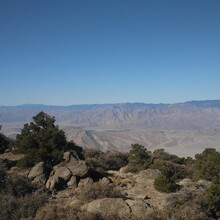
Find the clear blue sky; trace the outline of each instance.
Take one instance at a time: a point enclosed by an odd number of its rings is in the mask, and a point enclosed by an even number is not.
[[[28,103],[37,103],[59,105],[102,103],[137,102],[154,103],[169,103],[209,99],[220,99],[220,0],[214,0],[0,0],[0,105],[14,105]]]

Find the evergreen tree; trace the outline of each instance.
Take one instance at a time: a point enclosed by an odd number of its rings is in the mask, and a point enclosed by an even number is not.
[[[64,151],[67,150],[68,146],[64,132],[58,128],[59,127],[54,124],[56,119],[43,112],[39,112],[36,116],[33,117],[33,121],[29,124],[25,124],[20,134],[17,135],[15,143],[15,152],[21,153],[25,154],[25,157],[19,161],[18,165],[25,167],[29,167],[41,161],[45,161],[47,165],[52,166],[56,164],[61,161]]]

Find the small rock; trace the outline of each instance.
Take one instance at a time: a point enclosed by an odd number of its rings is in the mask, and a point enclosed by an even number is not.
[[[182,186],[192,186],[193,185],[193,181],[191,179],[187,178],[180,180],[178,184]]]
[[[8,153],[12,150],[9,149],[5,149],[4,153]]]
[[[112,182],[109,178],[105,177],[100,180],[99,181],[100,183],[104,185],[108,185],[108,184],[112,183]]]
[[[68,151],[64,153],[63,158],[65,161],[66,162],[68,162],[72,160],[76,160],[76,158],[74,158],[70,151]]]
[[[93,178],[87,177],[89,178],[81,179],[78,185],[78,187],[82,187],[80,188],[85,187],[86,187],[90,186],[94,183],[92,179]]]
[[[211,182],[206,180],[198,180],[197,185],[201,186],[206,187],[210,186]]]

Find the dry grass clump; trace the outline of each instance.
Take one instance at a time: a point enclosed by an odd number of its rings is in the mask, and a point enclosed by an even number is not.
[[[214,219],[209,216],[209,215],[206,210],[205,205],[202,199],[204,195],[205,190],[201,188],[202,189],[183,189],[179,191],[179,193],[172,194],[167,197],[167,202],[166,206],[162,209],[156,209],[146,217],[148,217],[148,219],[155,220],[181,220],[185,219],[190,220],[209,220]]]
[[[22,176],[16,176],[9,175],[2,169],[0,169],[0,202],[1,206],[0,211],[0,220],[16,220],[24,218],[29,218],[33,217],[38,209],[47,201],[48,197],[48,193],[36,191],[36,189],[31,183],[28,179]]]
[[[36,212],[47,200],[47,195],[43,193],[36,193],[28,195],[27,195],[23,197],[15,197],[11,195],[8,194],[4,195],[0,194],[0,202],[1,206],[0,213],[0,219],[3,220],[8,220],[8,219],[12,220],[16,220],[24,218],[30,218],[35,216]]]
[[[47,206],[38,211],[38,212],[34,220],[79,220],[122,220],[117,214],[113,215],[111,215],[101,216],[101,215],[97,213],[93,213],[82,210],[79,208],[64,207],[56,206]]]
[[[70,207],[63,207],[58,205],[52,206],[54,205],[46,205],[48,206],[44,207],[38,211],[36,215],[35,220],[77,220],[81,219],[86,220],[99,220],[103,219],[99,214],[95,214],[80,210],[81,209],[74,209]]]
[[[82,201],[88,202],[94,200],[104,198],[123,198],[123,196],[120,190],[113,184],[103,184],[99,182],[96,182],[91,185],[85,187],[80,190],[81,191],[76,192],[76,198]]]

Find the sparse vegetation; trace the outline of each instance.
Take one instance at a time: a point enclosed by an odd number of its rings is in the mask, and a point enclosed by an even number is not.
[[[162,209],[155,209],[151,214],[147,215],[147,219],[156,220],[165,220],[169,219],[182,220],[188,219],[186,220],[209,220],[213,219],[209,214],[206,209],[204,203],[205,202],[201,199],[204,195],[204,191],[203,187],[198,189],[182,189],[179,193],[171,194],[167,197],[165,207]]]
[[[17,176],[8,175],[5,171],[1,169],[0,172],[0,202],[1,206],[0,211],[0,219],[5,220],[9,219],[14,220],[31,217],[34,217],[36,212],[47,200],[49,194],[42,192],[37,192],[37,190],[27,178],[21,176]]]
[[[220,219],[220,153],[213,148],[205,149],[201,154],[196,154],[195,159],[189,158],[181,158],[175,155],[170,154],[161,149],[150,152],[144,146],[137,144],[131,145],[130,153],[112,152],[105,152],[95,149],[84,149],[73,142],[67,142],[64,132],[54,125],[56,119],[42,112],[33,117],[33,122],[24,125],[24,127],[14,143],[15,152],[24,154],[24,158],[20,160],[17,165],[24,167],[30,167],[43,160],[47,166],[51,167],[63,161],[63,153],[68,150],[66,157],[72,158],[73,161],[78,160],[85,160],[84,164],[88,169],[85,177],[75,176],[76,185],[72,184],[73,190],[70,195],[79,202],[74,208],[66,207],[62,207],[57,204],[49,203],[43,207],[48,200],[48,194],[42,189],[38,190],[37,185],[33,185],[26,177],[17,175],[9,174],[9,170],[15,165],[15,161],[11,161],[7,159],[1,159],[0,164],[0,201],[1,205],[0,214],[0,219],[41,219],[45,220],[54,219],[98,219],[121,219],[117,213],[102,215],[94,213],[90,213],[81,209],[82,205],[97,199],[111,198],[121,198],[122,202],[131,196],[131,206],[137,197],[132,197],[135,192],[139,192],[137,188],[129,195],[126,190],[130,188],[137,187],[134,178],[138,178],[139,184],[143,181],[147,181],[147,184],[151,184],[155,194],[162,195],[168,193],[165,198],[166,204],[161,208],[154,208],[154,210],[143,215],[148,219],[154,220],[159,219],[163,220],[170,219],[180,220],[185,219],[193,220]],[[10,142],[4,135],[0,135],[2,153],[6,147],[11,147]],[[149,168],[154,169],[154,185],[152,180],[148,179],[149,172],[144,171],[136,175],[140,171]],[[137,219],[139,218],[131,213],[124,217],[130,219]],[[61,168],[66,166],[69,159],[67,159],[61,164]],[[184,185],[185,180],[191,181],[190,185]],[[127,167],[120,172],[116,172],[125,165]],[[66,176],[68,176],[69,169],[62,169],[67,172]],[[141,194],[139,198],[145,198],[145,194]],[[101,180],[104,176],[109,178]],[[55,168],[52,172],[56,172]],[[48,178],[47,174],[44,178]],[[84,182],[81,180],[89,180]]]
[[[55,206],[51,206],[49,207],[45,207],[40,210],[37,214],[35,220],[61,220],[59,219],[66,220],[110,220],[117,220],[121,219],[116,213],[114,216],[110,215],[112,216],[107,215],[104,217],[97,213],[93,213],[81,210],[80,208],[65,207]]]
[[[96,182],[91,185],[84,188],[77,193],[76,197],[80,200],[86,202],[88,202],[96,199],[109,198],[122,198],[124,197],[119,189],[113,184],[104,184],[97,182]]]

